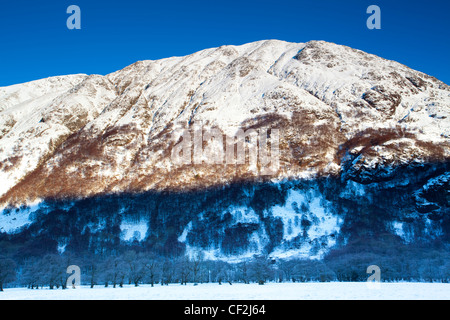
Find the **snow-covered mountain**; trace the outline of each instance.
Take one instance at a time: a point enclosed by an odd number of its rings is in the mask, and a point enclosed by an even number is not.
[[[63,207],[62,202],[77,199],[94,199],[155,192],[196,192],[195,199],[206,199],[210,188],[246,184],[243,198],[228,197],[229,202],[212,204],[215,214],[205,205],[193,206],[179,222],[170,241],[184,244],[187,249],[197,245],[213,256],[242,254],[230,244],[224,246],[224,234],[236,238],[229,226],[245,228],[246,252],[254,253],[266,250],[282,255],[293,250],[312,256],[313,240],[322,241],[321,249],[333,246],[347,218],[340,216],[355,206],[344,202],[370,203],[382,195],[393,194],[384,207],[401,207],[407,211],[392,216],[384,226],[406,240],[418,234],[402,225],[409,219],[425,219],[429,226],[420,228],[437,238],[449,232],[443,224],[448,218],[450,139],[450,87],[437,79],[398,63],[344,46],[318,41],[291,43],[275,40],[267,40],[236,46],[225,46],[205,50],[183,57],[175,57],[153,61],[141,61],[108,75],[76,75],[56,77],[0,88],[0,203],[9,213],[22,206],[18,227],[28,226],[37,220],[31,214],[42,209],[47,214],[56,207],[38,205],[54,201]],[[196,164],[174,165],[170,155],[177,142],[172,132],[182,125],[189,128],[194,123],[219,130],[226,136],[233,136],[238,129],[279,129],[280,166],[277,172],[268,176],[251,169],[248,163],[240,165]],[[122,238],[128,240],[139,233],[138,241],[150,240],[156,225],[164,229],[164,221],[158,218],[126,218],[123,213],[134,210],[120,205],[115,212],[120,218]],[[258,206],[253,204],[261,184],[279,185],[280,200]],[[223,231],[200,241],[202,228],[210,228],[206,213],[216,216],[215,224]],[[3,231],[16,230],[10,216],[1,220]],[[308,187],[288,184],[306,181]],[[156,211],[146,208],[148,215]]]

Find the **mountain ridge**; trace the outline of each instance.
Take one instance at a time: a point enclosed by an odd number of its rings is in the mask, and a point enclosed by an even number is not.
[[[101,193],[174,189],[225,184],[248,175],[248,165],[232,168],[198,168],[186,167],[171,171],[168,155],[160,150],[174,146],[169,130],[176,122],[187,123],[198,121],[210,127],[216,126],[226,135],[231,135],[239,128],[281,128],[281,169],[275,180],[322,175],[339,175],[342,170],[343,148],[361,157],[358,167],[428,161],[446,161],[449,156],[448,140],[449,130],[449,87],[438,80],[400,64],[348,47],[320,41],[293,43],[276,40],[263,40],[239,46],[225,46],[207,49],[182,57],[139,61],[123,69],[104,76],[94,75],[78,75],[50,78],[48,92],[37,86],[36,92],[21,91],[23,98],[6,93],[12,87],[0,88],[1,159],[2,203],[17,203],[58,196],[89,196]],[[69,175],[71,171],[86,171],[88,179]],[[55,94],[53,90],[54,81],[61,87]],[[408,151],[399,153],[400,148]],[[302,166],[297,164],[301,157]],[[259,178],[251,175],[250,180]]]

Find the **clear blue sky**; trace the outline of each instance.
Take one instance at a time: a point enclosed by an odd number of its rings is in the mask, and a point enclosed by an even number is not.
[[[449,55],[450,49],[450,0],[409,1],[397,0],[269,0],[195,0],[99,1],[72,0],[68,1],[2,0],[0,4],[0,86],[24,82],[51,76],[77,73],[106,74],[118,70],[138,60],[155,59],[189,54],[202,49],[229,44],[239,44],[266,39],[278,39],[293,42],[305,42],[311,40],[323,40],[342,44],[397,61],[436,77],[450,85]],[[369,30],[366,26],[367,15],[366,10],[372,3],[381,7],[382,30]],[[73,4],[81,8],[81,30],[67,30],[66,21],[69,16],[66,12],[67,7]]]

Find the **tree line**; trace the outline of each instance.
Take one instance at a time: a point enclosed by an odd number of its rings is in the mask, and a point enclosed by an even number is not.
[[[192,256],[165,257],[146,252],[137,252],[133,250],[128,250],[117,255],[111,256],[88,255],[80,256],[69,254],[48,254],[42,257],[29,258],[18,263],[8,257],[0,257],[0,291],[5,285],[33,289],[47,288],[51,289],[66,288],[68,279],[67,266],[78,265],[81,271],[81,284],[92,287],[99,286],[118,288],[127,285],[138,286],[144,284],[164,286],[177,283],[183,285],[190,283],[196,284],[209,283],[225,284],[242,283],[257,283],[262,285],[268,282],[309,282],[346,281],[368,281],[367,266],[375,264],[381,268],[381,281],[407,281],[450,282],[450,253],[430,251],[428,255],[414,260],[413,256],[418,253],[409,252],[408,259],[403,260],[397,256],[378,255],[373,253],[339,252],[332,254],[321,260],[299,259],[273,259],[266,255],[260,255],[235,263],[216,260],[206,260],[200,253]]]

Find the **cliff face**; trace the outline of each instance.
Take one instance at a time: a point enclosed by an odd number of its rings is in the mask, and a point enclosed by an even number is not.
[[[332,248],[363,237],[388,235],[407,243],[435,240],[449,242],[449,136],[450,88],[439,80],[395,62],[386,60],[348,47],[317,41],[300,44],[271,40],[236,46],[226,46],[201,51],[188,56],[152,61],[141,61],[109,75],[78,75],[50,78],[0,89],[0,202],[3,209],[0,219],[0,230],[7,239],[21,239],[25,249],[33,240],[52,250],[79,250],[108,251],[122,245],[141,245],[164,254],[202,251],[211,258],[240,258],[258,253],[286,256],[321,257]],[[195,160],[195,145],[189,162],[174,164],[173,152],[182,140],[179,132],[193,132],[198,125],[203,135],[200,145],[205,150],[219,140],[204,138],[213,128],[224,145],[238,130],[264,132],[269,146],[278,145],[277,169],[265,174],[263,164],[252,165],[248,151],[244,163],[226,162],[226,153],[216,162],[203,155],[204,162]],[[261,141],[245,139],[246,146],[263,150]]]

